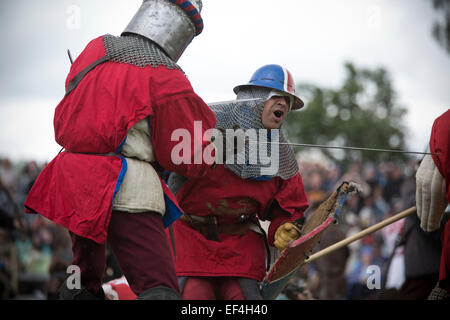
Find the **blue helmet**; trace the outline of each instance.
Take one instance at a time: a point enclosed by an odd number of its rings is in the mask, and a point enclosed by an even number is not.
[[[252,86],[271,88],[285,93],[292,97],[294,100],[292,107],[292,109],[301,109],[304,105],[303,101],[297,96],[295,94],[295,84],[292,76],[290,72],[285,68],[279,65],[273,64],[269,64],[271,65],[266,65],[257,69],[250,79],[249,83],[242,85],[237,86],[232,90],[237,94],[240,89],[245,87]]]

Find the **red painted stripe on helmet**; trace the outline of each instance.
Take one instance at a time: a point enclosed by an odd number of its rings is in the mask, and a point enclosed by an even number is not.
[[[290,72],[286,69],[287,77],[286,81],[287,79],[286,91],[293,94],[295,93],[295,87],[293,78]]]

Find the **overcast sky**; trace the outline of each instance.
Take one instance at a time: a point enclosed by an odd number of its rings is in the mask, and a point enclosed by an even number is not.
[[[425,148],[434,119],[450,107],[450,58],[431,36],[432,23],[438,16],[431,6],[431,0],[316,0],[312,1],[294,0],[261,0],[257,1],[229,0],[225,1],[203,0],[204,7],[202,13],[205,29],[192,43],[178,62],[186,73],[197,93],[207,102],[235,99],[231,88],[238,84],[246,83],[254,71],[262,65],[273,63],[284,65],[291,71],[297,83],[306,82],[321,86],[338,87],[344,78],[344,61],[351,61],[359,67],[384,67],[390,72],[399,103],[407,108],[408,149],[421,151]],[[17,159],[51,160],[61,148],[54,142],[53,123],[53,110],[64,95],[64,82],[70,66],[66,52],[69,48],[75,58],[92,38],[108,33],[119,36],[141,4],[141,0],[45,0],[41,1],[23,0],[0,1],[0,155]]]

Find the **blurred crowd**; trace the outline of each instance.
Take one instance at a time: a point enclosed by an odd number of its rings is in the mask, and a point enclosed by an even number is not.
[[[30,189],[44,165],[40,166],[34,161],[13,164],[8,158],[2,158],[0,164],[0,299],[56,299],[56,292],[61,281],[66,275],[66,269],[72,258],[70,237],[66,229],[55,224],[39,215],[31,214],[25,214],[23,204]]]
[[[69,275],[67,272],[72,260],[71,240],[69,232],[65,228],[58,225],[38,214],[25,214],[24,203],[27,195],[39,173],[45,167],[46,163],[39,165],[34,161],[18,163],[13,163],[7,158],[2,158],[0,162],[0,299],[57,299],[57,292],[62,282]],[[105,271],[105,282],[122,276],[120,270],[109,249],[107,255],[107,267]]]
[[[440,254],[439,231],[430,235],[420,231],[414,214],[408,217],[300,268],[278,299],[424,299],[437,279]],[[0,299],[56,299],[58,288],[67,275],[67,270],[72,258],[70,235],[67,230],[36,214],[25,214],[23,204],[28,193],[44,164],[40,165],[33,161],[13,164],[6,157],[0,160]],[[353,181],[359,184],[362,190],[358,195],[348,198],[338,219],[323,236],[316,250],[320,250],[391,216],[415,204],[415,174],[417,162],[412,160],[406,167],[390,162],[372,164],[352,163],[345,172],[335,165],[325,166],[319,162],[300,162],[300,169],[310,206],[306,214],[307,218],[343,181]],[[122,275],[110,251],[105,272],[105,282],[117,278]],[[414,271],[407,265],[414,265]]]

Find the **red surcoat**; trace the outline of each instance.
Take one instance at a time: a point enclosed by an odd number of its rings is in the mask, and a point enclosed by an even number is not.
[[[54,124],[56,142],[66,149],[55,157],[44,169],[38,177],[25,202],[27,212],[38,213],[67,228],[74,233],[101,243],[105,243],[114,197],[126,172],[126,160],[119,155],[106,154],[120,151],[120,146],[126,137],[129,129],[142,119],[148,118],[152,143],[156,160],[160,166],[169,171],[174,171],[186,177],[204,176],[210,170],[208,164],[174,164],[171,160],[171,149],[180,142],[171,140],[171,134],[176,129],[186,129],[194,137],[194,121],[202,121],[202,132],[215,126],[216,119],[213,113],[200,97],[194,92],[190,83],[182,71],[161,66],[147,66],[143,68],[129,64],[107,61],[97,66],[85,75],[76,88],[63,98],[55,109]],[[106,53],[102,36],[91,41],[73,64],[66,80],[66,88],[74,76]],[[163,216],[166,227],[180,216],[181,212],[165,183],[161,181],[165,195],[167,213]],[[197,146],[204,148],[210,143],[202,140]],[[192,163],[195,151],[192,147]]]
[[[271,220],[268,235],[269,244],[273,245],[273,238],[277,227],[286,221],[301,218],[308,205],[300,173],[285,181],[278,177],[265,181],[260,181],[249,179],[243,179],[224,167],[224,165],[218,165],[211,174],[199,179],[189,179],[182,187],[177,194],[177,199],[181,207],[186,213],[199,216],[203,216],[213,214],[218,216],[219,223],[234,223],[241,214],[247,215],[254,213],[262,220]],[[238,235],[220,234],[220,241],[207,240],[204,235],[191,228],[186,222],[179,220],[174,223],[174,231],[176,250],[176,258],[175,263],[178,276],[218,276],[245,277],[261,281],[266,273],[265,264],[266,251],[263,236],[251,230],[244,235]]]

